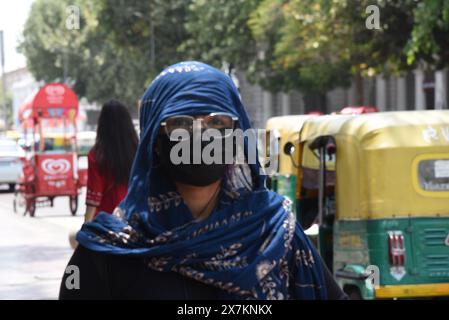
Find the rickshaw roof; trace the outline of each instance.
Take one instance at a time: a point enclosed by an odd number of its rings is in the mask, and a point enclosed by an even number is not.
[[[448,175],[443,170],[448,158],[449,142],[449,110],[425,110],[421,111],[404,111],[384,112],[350,116],[339,115],[323,116],[306,120],[300,135],[301,141],[308,144],[320,136],[332,136],[336,139],[337,155],[325,163],[328,171],[336,171],[335,187],[337,216],[340,219],[378,219],[417,216],[423,217],[441,215],[449,216],[449,191],[424,190],[420,176],[422,172],[421,166],[425,164],[429,167],[441,161],[441,175]],[[310,169],[319,169],[319,162],[306,144],[302,161],[302,167]]]
[[[269,131],[278,131],[273,135],[279,137],[279,148],[282,149],[288,142],[296,144],[299,142],[299,134],[301,130],[304,123],[309,119],[318,116],[316,115],[291,115],[287,116],[283,116],[273,117],[267,120],[266,129]],[[290,157],[283,152],[279,153],[279,165],[278,169],[280,174],[293,174],[297,169],[293,165]]]
[[[19,108],[19,120],[22,122],[26,122],[30,119],[45,118],[63,118],[65,117],[75,119],[78,113],[78,100],[77,96],[67,85],[60,83],[52,83],[45,85],[38,90],[32,93]]]
[[[302,130],[303,125],[308,119],[313,118],[317,118],[317,115],[289,115],[285,116],[279,116],[268,119],[266,127],[267,130],[273,129],[277,129],[281,135],[284,134],[298,133]]]
[[[422,111],[400,111],[373,113],[360,115],[330,115],[312,118],[307,120],[304,124],[301,133],[301,142],[310,141],[320,136],[330,135],[331,136],[351,136],[353,139],[346,141],[357,141],[362,148],[373,149],[379,149],[401,147],[415,147],[445,144],[449,144],[449,110],[426,110]],[[439,129],[447,129],[445,131]]]

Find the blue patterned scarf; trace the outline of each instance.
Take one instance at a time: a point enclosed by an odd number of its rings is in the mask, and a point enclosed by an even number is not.
[[[323,267],[319,256],[289,210],[286,199],[265,188],[265,176],[259,174],[259,164],[247,165],[233,165],[223,180],[218,203],[209,217],[201,221],[196,221],[171,181],[163,176],[163,172],[153,161],[153,146],[161,122],[173,115],[194,115],[215,112],[226,112],[238,117],[238,127],[243,130],[250,129],[250,121],[240,99],[239,94],[231,79],[222,72],[208,65],[197,62],[182,62],[165,69],[151,84],[142,98],[140,113],[140,142],[131,173],[128,195],[115,210],[113,214],[100,213],[94,221],[84,224],[77,236],[79,243],[91,250],[111,254],[141,256],[149,268],[163,272],[175,272],[221,289],[223,299],[326,299],[327,295],[324,283]]]

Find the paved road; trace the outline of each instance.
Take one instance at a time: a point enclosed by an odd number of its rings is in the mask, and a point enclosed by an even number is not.
[[[78,201],[79,205],[77,216],[71,216],[68,204],[68,197],[55,198],[54,208],[37,208],[34,219],[20,214],[14,214],[12,208],[13,194],[4,190],[0,190],[0,295],[0,299],[57,299],[60,281],[66,265],[73,251],[70,247],[68,240],[69,231],[77,230],[81,227],[83,220],[85,189],[81,194]]]

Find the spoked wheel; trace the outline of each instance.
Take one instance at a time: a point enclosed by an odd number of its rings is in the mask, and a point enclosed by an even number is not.
[[[13,205],[13,211],[16,215],[17,214],[18,208],[17,209],[18,205],[18,192],[16,191],[14,192]]]
[[[77,211],[78,205],[78,196],[71,196],[69,200],[70,211],[71,211],[72,216],[75,216]]]
[[[13,209],[14,213],[23,212],[23,215],[26,215],[27,210],[26,204],[26,200],[22,192],[15,190],[14,194],[13,203]]]

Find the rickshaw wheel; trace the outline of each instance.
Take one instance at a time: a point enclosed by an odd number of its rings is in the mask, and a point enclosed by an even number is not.
[[[72,216],[75,216],[77,211],[78,205],[78,196],[71,196],[69,200],[70,211],[71,211]]]
[[[17,196],[17,191],[14,192],[13,205],[13,211],[16,215],[17,213],[17,200],[18,194]]]
[[[26,215],[27,210],[26,205],[26,201],[23,195],[20,191],[16,189],[14,193],[13,204],[13,210],[16,215],[19,211],[19,208],[23,207],[24,208],[23,215]]]
[[[36,201],[35,199],[31,199],[29,204],[28,211],[31,217],[34,217],[35,216],[36,206]]]
[[[363,300],[363,297],[362,297],[359,289],[354,287],[350,287],[350,288],[345,290],[345,292],[348,296],[350,300]]]

